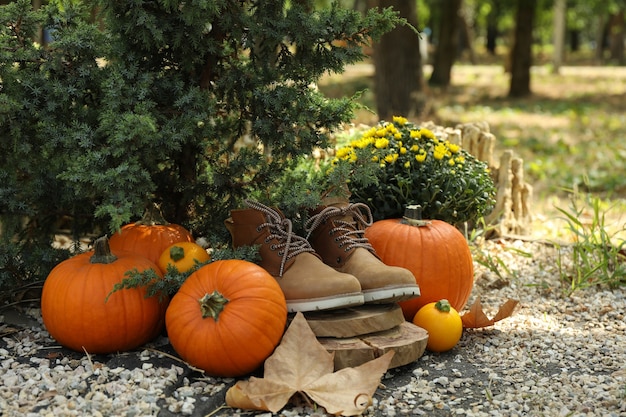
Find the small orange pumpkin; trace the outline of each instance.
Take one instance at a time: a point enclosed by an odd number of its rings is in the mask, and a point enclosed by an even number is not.
[[[408,206],[403,219],[389,219],[377,221],[365,231],[365,236],[385,264],[404,267],[413,273],[420,288],[420,297],[400,302],[405,318],[411,322],[418,310],[425,305],[446,298],[455,310],[461,311],[466,304],[473,287],[473,262],[470,249],[466,239],[454,226],[439,220],[422,220],[419,206]]]
[[[119,251],[130,251],[141,255],[147,258],[156,264],[164,250],[172,244],[182,242],[195,242],[190,232],[182,226],[175,224],[171,224],[164,219],[159,209],[156,205],[152,205],[146,211],[141,220],[134,223],[125,225],[116,233],[111,236],[109,242],[111,248],[114,252]]]
[[[114,256],[109,249],[108,240],[104,237],[94,241],[94,250],[73,257],[58,264],[49,274],[44,284],[41,299],[41,311],[43,322],[50,335],[62,345],[75,351],[102,354],[131,350],[153,339],[163,330],[167,300],[160,300],[158,296],[146,298],[146,288],[139,288],[122,289],[111,293],[115,285],[125,278],[125,273],[131,270],[144,271],[152,268],[160,275],[157,266],[148,259],[130,252],[117,252]]]
[[[247,374],[259,368],[279,343],[285,330],[287,311],[285,298],[277,282],[266,270],[251,262],[240,260],[219,260],[201,267],[190,275],[173,297],[166,313],[166,327],[173,349],[189,364],[202,369],[210,375],[224,377],[233,377]]]
[[[204,263],[208,261],[210,257],[206,250],[201,246],[194,242],[178,242],[165,249],[159,258],[157,264],[163,274],[167,274],[168,265],[172,265],[177,269],[179,273],[184,273],[189,271],[196,265],[196,261],[200,263]]]
[[[420,308],[413,319],[414,324],[426,330],[429,335],[426,348],[433,352],[444,352],[450,350],[460,341],[463,330],[463,326],[461,318],[459,314],[450,304],[447,300],[444,299],[439,301],[427,304]]]

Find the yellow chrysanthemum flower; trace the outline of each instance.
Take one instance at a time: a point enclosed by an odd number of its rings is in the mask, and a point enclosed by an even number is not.
[[[378,149],[382,149],[387,148],[389,144],[389,140],[388,139],[383,137],[383,138],[376,139],[374,146]]]
[[[405,169],[406,168],[410,168],[411,166],[411,165],[410,161],[406,161],[404,164]]]
[[[415,144],[411,146],[410,149],[412,152],[416,152],[420,149],[418,145]]]
[[[453,166],[455,165],[455,160],[453,159],[449,159],[448,161],[448,165]]]
[[[449,151],[455,154],[459,152],[460,150],[460,146],[456,144],[449,144],[448,147]]]
[[[428,129],[423,128],[419,131],[421,135],[421,137],[423,137],[429,139],[436,139],[436,138],[433,132]]]
[[[396,123],[401,126],[405,125],[408,121],[409,120],[404,117],[400,116],[393,116],[393,118],[392,119],[394,123]]]
[[[436,160],[440,160],[444,158],[445,154],[440,152],[435,151],[433,152],[433,156]]]
[[[410,138],[416,139],[417,138],[421,138],[421,134],[419,130],[411,130],[410,133]]]
[[[390,155],[386,155],[384,159],[386,163],[395,163],[398,158],[398,154],[388,154]]]
[[[426,153],[420,153],[415,156],[416,161],[420,163],[424,162],[424,161],[426,158]]]
[[[399,154],[403,155],[407,153],[407,149],[405,147],[401,146],[399,149]]]
[[[378,129],[375,127],[373,127],[369,129],[363,134],[363,138],[367,138],[370,137],[375,136]]]
[[[342,159],[347,157],[352,151],[353,150],[349,147],[345,147],[338,149],[336,152],[336,156],[338,159]]]

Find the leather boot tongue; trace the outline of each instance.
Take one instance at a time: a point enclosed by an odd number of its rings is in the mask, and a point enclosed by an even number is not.
[[[349,203],[349,199],[342,196],[330,196],[323,199],[322,200],[322,206],[330,206],[340,208],[347,206]]]

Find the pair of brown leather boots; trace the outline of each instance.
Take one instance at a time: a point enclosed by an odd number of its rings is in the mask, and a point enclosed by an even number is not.
[[[306,223],[307,239],[297,235],[292,231],[292,222],[278,210],[253,201],[246,201],[247,209],[230,210],[231,217],[224,222],[231,235],[234,247],[258,245],[261,259],[260,265],[276,278],[285,296],[289,312],[325,310],[356,306],[366,303],[389,303],[406,300],[419,296],[419,288],[412,273],[404,268],[386,265],[380,260],[364,235],[364,229],[372,223],[371,211],[365,204],[340,202],[317,208]]]

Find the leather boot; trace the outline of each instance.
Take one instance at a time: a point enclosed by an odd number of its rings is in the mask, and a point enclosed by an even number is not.
[[[339,272],[323,263],[321,259],[311,247],[307,240],[293,233],[291,220],[285,218],[281,212],[257,202],[247,201],[249,209],[230,210],[231,217],[225,220],[225,224],[232,237],[233,247],[259,245],[260,265],[276,278],[285,296],[289,312],[325,310],[354,306],[363,304],[364,300],[359,281],[354,276]]]
[[[365,228],[373,223],[370,209],[367,205],[360,203],[351,204],[346,202],[341,202],[317,208],[306,223],[307,237],[313,248],[322,258],[325,263],[338,271],[354,275],[359,280],[366,303],[389,303],[411,299],[420,295],[419,287],[416,282],[414,275],[407,269],[395,266],[388,266],[382,262],[369,242],[364,235]]]

